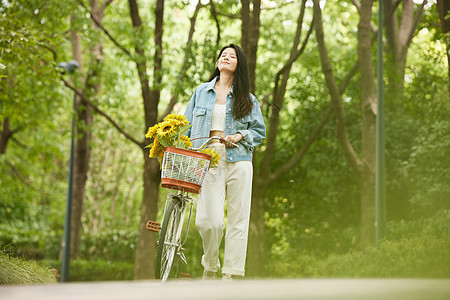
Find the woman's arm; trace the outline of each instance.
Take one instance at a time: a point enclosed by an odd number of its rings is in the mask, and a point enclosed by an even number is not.
[[[239,130],[236,132],[241,134],[243,138],[240,142],[242,144],[251,151],[253,151],[255,147],[259,145],[266,136],[266,129],[263,117],[257,99],[251,94],[253,102],[253,107],[251,112],[249,116],[250,119],[248,129],[244,130]]]
[[[188,104],[184,114],[189,122],[191,124],[192,124],[193,118],[193,112],[196,104],[196,100],[197,90],[196,88]],[[193,127],[189,128],[185,135],[189,137],[190,137],[192,128]]]

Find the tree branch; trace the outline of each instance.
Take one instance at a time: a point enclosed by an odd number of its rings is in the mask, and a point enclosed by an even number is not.
[[[218,20],[218,16],[217,12],[215,8],[214,2],[211,0],[210,0],[211,12],[216,24],[217,30],[217,34],[216,45],[219,45],[220,39],[220,32],[221,34],[220,24]]]
[[[217,15],[223,16],[231,19],[240,19],[242,18],[238,15],[233,14],[229,14],[221,13],[220,11],[216,13],[218,14]]]
[[[138,141],[129,134],[124,131],[116,122],[98,107],[94,104],[81,93],[74,87],[61,76],[61,80],[64,82],[65,86],[72,90],[73,91],[81,98],[85,101],[98,113],[107,119],[118,131],[128,139],[137,145],[142,149],[144,147],[144,143]]]
[[[192,43],[192,39],[195,31],[195,27],[196,19],[198,15],[199,11],[202,6],[201,1],[199,1],[192,16],[190,20],[190,28],[188,38],[186,43],[186,47],[183,62],[178,76],[176,85],[175,90],[172,95],[169,103],[163,115],[160,120],[161,122],[165,116],[169,114],[172,110],[175,104],[177,103],[179,94],[178,86],[182,84],[184,78],[190,66],[188,62]]]
[[[106,8],[106,7],[110,5],[114,0],[106,0],[102,5],[101,9],[103,12]]]
[[[413,23],[410,29],[410,30],[406,43],[406,49],[408,48],[414,36],[415,31],[417,28],[425,6],[427,4],[427,0],[424,0],[420,6],[416,15]]]
[[[312,23],[308,33],[304,40],[300,49],[298,49],[301,35],[302,27],[306,4],[306,0],[303,0],[301,6],[297,23],[297,27],[290,53],[290,55],[287,61],[280,71],[278,71],[275,77],[275,85],[273,91],[273,95],[272,112],[269,121],[269,129],[266,148],[263,158],[263,162],[261,165],[261,174],[269,174],[272,160],[274,155],[276,138],[278,130],[279,120],[280,119],[279,115],[283,104],[290,72],[292,66],[295,61],[304,50],[313,28]],[[281,80],[281,85],[280,82],[280,76]]]
[[[306,142],[296,154],[290,158],[288,162],[287,162],[279,168],[272,174],[270,176],[270,181],[274,181],[281,176],[286,173],[301,161],[308,150],[323,128],[330,116],[333,109],[333,105],[332,107],[331,103],[322,117],[319,123],[314,129],[309,136]]]
[[[289,58],[285,64],[277,73],[275,79],[274,96],[274,100],[278,98],[279,87],[278,86],[281,76],[287,76],[293,64],[304,51],[314,28],[314,16],[311,22],[310,27],[306,36],[299,50],[298,47],[301,31],[302,24],[304,13],[304,7],[305,1],[303,1],[302,10],[301,14],[299,16],[297,30],[296,35],[294,39],[294,45],[292,48],[291,53]],[[274,101],[273,106],[280,111],[281,107],[278,101]]]
[[[358,0],[352,0],[352,2],[357,9],[359,13],[360,12],[361,4]],[[376,33],[378,30],[377,26],[372,22],[374,21],[371,21],[370,24],[372,32],[372,33]]]
[[[314,9],[316,33],[320,57],[321,59],[323,72],[326,80],[327,86],[330,92],[331,100],[336,116],[337,137],[346,158],[356,173],[360,173],[362,163],[357,156],[349,140],[345,125],[345,115],[343,110],[341,97],[334,77],[326,46],[324,39],[321,10],[319,4],[319,0],[314,0]]]
[[[123,51],[126,55],[130,57],[132,56],[130,52],[124,47],[114,38],[112,36],[104,27],[94,16],[91,11],[87,8],[81,0],[78,0],[78,2],[83,8],[87,10],[91,18],[94,22],[108,37],[113,43]],[[108,2],[112,2],[112,0],[111,1]]]
[[[28,149],[28,146],[24,144],[20,141],[14,136],[13,137],[12,135],[11,140],[14,142],[20,147],[24,149]],[[14,129],[15,132],[20,131],[16,129],[15,131]]]
[[[403,2],[403,8],[400,26],[399,27],[399,35],[398,37],[400,42],[401,52],[404,52],[405,46],[406,48],[408,37],[409,39],[409,33],[411,29],[413,21],[414,15],[414,7],[413,0],[407,0]]]
[[[320,132],[323,128],[330,115],[333,108],[332,104],[330,103],[329,107],[321,119],[321,120],[317,126],[310,135],[307,140],[303,146],[287,163],[283,165],[272,174],[269,177],[271,182],[277,179],[285,173],[286,173],[298,163],[302,160],[304,156],[307,152],[312,143],[317,137]],[[359,60],[357,60],[339,87],[339,94],[342,95],[346,89],[351,79],[359,68]]]

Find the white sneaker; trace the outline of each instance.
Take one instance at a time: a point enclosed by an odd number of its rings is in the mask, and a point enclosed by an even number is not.
[[[224,273],[223,275],[222,273],[222,280],[227,281],[233,281],[232,275]]]
[[[217,272],[212,271],[208,271],[205,269],[203,273],[202,279],[216,279],[217,277]]]

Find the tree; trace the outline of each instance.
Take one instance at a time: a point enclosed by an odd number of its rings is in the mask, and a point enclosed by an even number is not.
[[[151,85],[149,80],[147,63],[145,59],[147,55],[144,45],[144,29],[137,2],[133,0],[128,0],[130,15],[135,34],[133,48],[136,55],[132,55],[129,51],[112,37],[111,33],[104,28],[92,13],[91,16],[96,24],[100,27],[115,45],[135,63],[139,80],[144,107],[145,130],[158,122],[158,108],[160,100],[161,83],[163,72],[162,66],[163,52],[163,45],[162,41],[163,31],[164,0],[160,0],[156,3],[155,12],[155,29],[154,38],[155,52],[153,60],[153,79]],[[150,159],[147,151],[143,147],[150,142],[143,141],[141,142],[123,129],[109,116],[84,95],[65,82],[70,87],[96,111],[104,117],[123,135],[143,150],[144,158],[143,181],[144,185],[141,212],[141,221],[139,225],[139,236],[136,250],[135,279],[154,278],[154,269],[155,237],[146,230],[146,221],[156,219],[157,207],[159,196],[159,188],[160,176],[159,165],[156,159]],[[191,19],[191,25],[185,54],[178,80],[182,81],[188,69],[188,55],[196,21],[198,10],[203,6],[199,2]],[[165,111],[170,112],[175,104],[180,91],[178,87],[174,90],[169,104]]]
[[[257,49],[258,42],[259,38],[260,24],[261,2],[260,0],[252,0],[252,6],[253,8],[250,12],[250,1],[244,0],[243,2],[242,0],[241,17],[242,22],[241,27],[241,44],[242,48],[246,54],[248,67],[249,71],[249,75],[251,91],[254,94],[256,90],[256,82]]]
[[[447,1],[441,0],[437,0],[437,7],[441,24],[441,28],[443,33],[445,34],[445,38],[446,40],[445,42],[447,50],[448,73],[449,80],[450,78],[450,43],[448,35],[448,33],[450,30],[450,21],[448,17],[450,13],[450,3]],[[448,90],[449,96],[450,98],[450,82],[448,85]]]
[[[372,244],[375,236],[375,159],[376,111],[377,103],[374,72],[371,55],[371,45],[374,39],[370,36],[374,31],[374,26],[371,21],[373,1],[353,2],[360,12],[360,20],[358,26],[358,51],[361,91],[361,157],[359,158],[349,138],[345,123],[345,114],[342,103],[342,98],[338,95],[332,68],[324,40],[320,8],[317,1],[315,1],[315,12],[317,16],[316,31],[323,71],[332,100],[336,118],[337,137],[345,157],[359,179],[361,202],[361,238],[362,244]],[[384,13],[387,17],[386,26],[392,56],[391,61],[392,71],[390,75],[390,81],[393,98],[401,100],[403,96],[403,82],[407,51],[412,39],[426,1],[425,0],[414,18],[413,1],[405,1],[400,30],[397,24],[397,15],[394,10],[400,2],[388,1]]]
[[[72,258],[76,258],[78,254],[81,227],[86,185],[89,168],[92,136],[91,132],[91,128],[93,124],[93,110],[88,101],[84,98],[77,96],[76,99],[77,104],[76,119],[76,140],[74,152],[74,170],[72,200],[71,231],[71,237],[70,252]],[[102,42],[99,36],[97,40],[94,36],[95,43],[88,50],[90,63],[86,76],[83,80],[84,85],[79,92],[90,99],[95,99],[100,89],[101,65],[103,58]],[[105,10],[112,0],[105,0],[102,4],[96,0],[89,1],[91,14],[93,19],[94,34],[100,35],[100,26]],[[73,58],[78,62],[80,71],[84,72],[82,44],[80,35],[75,29],[71,29],[71,37]],[[76,19],[72,14],[71,22],[76,29]],[[84,6],[81,0],[79,3]]]
[[[386,29],[386,37],[387,39],[389,64],[387,69],[389,77],[389,87],[390,99],[401,103],[403,98],[404,79],[408,49],[414,36],[425,5],[427,4],[427,0],[424,0],[420,6],[415,16],[414,15],[414,5],[413,0],[398,1],[392,0],[388,0],[383,2],[384,25]],[[403,5],[403,10],[400,12],[396,12],[402,1]]]
[[[342,103],[342,97],[340,96],[324,39],[324,32],[322,22],[322,15],[318,0],[314,0],[315,28],[318,45],[323,72],[325,76],[327,87],[329,91],[335,115],[337,135],[338,140],[345,157],[359,179],[361,202],[361,240],[363,244],[374,242],[375,233],[374,229],[375,213],[375,142],[376,108],[376,96],[373,67],[371,57],[372,32],[371,27],[371,19],[372,1],[364,1],[361,6],[360,11],[360,20],[358,26],[358,52],[359,68],[361,75],[361,115],[362,143],[361,158],[359,158],[349,139],[345,123],[345,115]]]
[[[1,92],[0,121],[0,155],[6,153],[10,140],[20,144],[20,140],[15,137],[18,133],[41,123],[37,118],[29,117],[40,114],[45,114],[55,108],[58,103],[49,99],[60,99],[62,95],[55,91],[49,92],[40,87],[43,81],[54,83],[55,68],[50,62],[56,54],[55,48],[60,49],[63,36],[63,30],[67,29],[67,23],[61,22],[58,28],[50,17],[51,13],[59,17],[72,8],[68,6],[63,9],[57,10],[57,4],[50,0],[45,9],[38,9],[30,3],[0,3],[0,10],[2,14],[2,23],[0,27],[0,44],[2,49],[0,59],[0,88]],[[37,81],[30,80],[36,73],[40,75]],[[38,99],[44,99],[39,105],[35,105]],[[22,83],[27,83],[27,88],[22,87]]]

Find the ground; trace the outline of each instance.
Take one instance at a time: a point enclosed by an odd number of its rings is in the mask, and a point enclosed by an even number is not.
[[[235,280],[231,282],[216,280],[180,280],[163,283],[156,281],[99,282],[79,283],[71,283],[31,286],[6,286],[0,287],[0,299],[17,300],[51,300],[62,299],[66,300],[85,299],[106,300],[127,299],[181,299],[185,300],[218,299],[229,299],[233,300],[244,299],[262,300],[267,299],[314,299],[363,300],[367,299],[396,300],[429,300],[450,300],[450,279],[433,280],[427,279],[291,279],[289,280]]]

